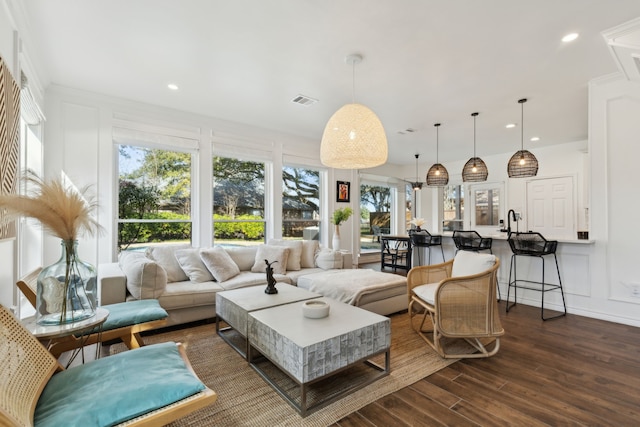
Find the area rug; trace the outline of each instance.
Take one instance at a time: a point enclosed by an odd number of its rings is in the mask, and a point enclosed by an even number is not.
[[[182,342],[186,347],[187,353],[195,371],[202,381],[218,394],[218,400],[213,404],[175,422],[171,426],[320,426],[333,424],[347,415],[384,396],[409,385],[453,363],[456,359],[441,359],[410,327],[407,312],[391,316],[392,328],[391,363],[391,374],[303,418],[260,377],[237,352],[216,335],[215,324],[208,324],[145,336],[146,344],[169,341]],[[127,350],[123,344],[113,344],[109,350],[111,354]]]

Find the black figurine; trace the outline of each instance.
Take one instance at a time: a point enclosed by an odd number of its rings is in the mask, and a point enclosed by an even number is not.
[[[266,258],[265,260],[266,268],[267,282],[267,286],[264,292],[267,294],[275,294],[279,293],[275,286],[276,285],[276,281],[273,275],[273,270],[271,267],[272,264],[277,262],[279,261],[274,261],[270,264]]]

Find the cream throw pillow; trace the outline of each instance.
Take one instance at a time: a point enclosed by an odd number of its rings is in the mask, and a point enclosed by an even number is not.
[[[293,240],[273,239],[268,240],[268,245],[281,246],[289,248],[290,251],[288,256],[286,268],[287,271],[297,271],[301,270],[301,258],[303,247],[303,242],[300,240]]]
[[[315,268],[315,259],[316,253],[319,249],[319,242],[316,240],[302,240],[302,248],[301,259],[300,263],[302,268]]]
[[[126,285],[129,292],[135,299],[155,299],[159,297],[164,293],[167,282],[167,275],[164,269],[154,261],[146,257],[144,253],[140,252],[122,252],[119,260],[119,264],[126,276]]]
[[[329,249],[323,249],[317,253],[316,262],[316,266],[324,270],[333,269],[343,269],[343,262],[342,255],[340,252]]]
[[[191,282],[198,283],[213,281],[213,277],[201,259],[200,254],[200,248],[191,248],[189,249],[185,249],[177,250],[175,253],[176,258],[182,269],[187,275]]]
[[[255,262],[255,258],[257,251],[257,246],[248,246],[244,247],[222,247],[228,253],[231,258],[237,265],[241,271],[250,271],[252,267]]]
[[[216,246],[212,248],[202,249],[200,252],[200,257],[202,261],[211,274],[212,274],[216,281],[223,282],[236,276],[240,273],[240,269],[230,256],[222,247]]]
[[[274,274],[286,274],[286,267],[290,250],[289,248],[281,246],[265,245],[259,245],[257,251],[254,264],[250,271],[255,272],[266,272],[266,267],[265,260],[272,264],[271,267],[273,270]]]
[[[452,268],[452,277],[456,277],[467,276],[481,273],[491,268],[495,263],[496,255],[488,254],[481,254],[469,251],[459,251],[455,256]]]
[[[167,283],[186,281],[189,279],[186,274],[182,269],[176,258],[175,253],[176,250],[191,248],[191,246],[186,244],[182,244],[178,245],[167,245],[153,246],[146,249],[146,256],[155,261],[164,268],[167,274]]]

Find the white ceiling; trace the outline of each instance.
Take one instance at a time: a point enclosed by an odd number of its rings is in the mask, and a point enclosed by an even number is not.
[[[435,162],[435,123],[440,121],[440,161],[467,159],[473,155],[473,112],[477,111],[477,156],[515,151],[520,147],[520,127],[505,129],[506,123],[520,123],[520,98],[528,98],[524,111],[525,148],[535,152],[535,147],[587,139],[587,85],[590,79],[618,71],[600,32],[640,16],[640,0],[185,0],[27,0],[23,3],[29,29],[24,41],[35,60],[43,85],[53,83],[196,113],[320,140],[326,121],[341,106],[352,101],[352,68],[343,61],[349,53],[359,53],[365,58],[355,69],[355,100],[366,105],[378,114],[387,132],[390,164],[413,164],[419,152],[421,164]],[[317,104],[305,107],[290,102],[298,93],[320,100]],[[560,38],[571,31],[581,34],[573,43],[561,43]],[[179,91],[168,91],[167,83],[177,83]],[[400,135],[406,128],[416,129],[415,133]],[[540,142],[528,142],[530,136],[540,136]]]

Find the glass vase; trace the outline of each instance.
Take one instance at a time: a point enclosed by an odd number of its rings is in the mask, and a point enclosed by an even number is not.
[[[80,260],[77,254],[77,241],[69,240],[61,240],[61,257],[57,262],[43,269],[40,273],[37,280],[36,311],[36,322],[41,325],[58,325],[76,322],[92,317],[95,313],[96,305],[97,277],[95,268],[90,264]]]

